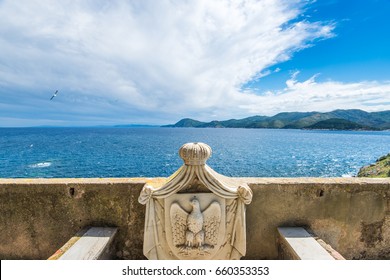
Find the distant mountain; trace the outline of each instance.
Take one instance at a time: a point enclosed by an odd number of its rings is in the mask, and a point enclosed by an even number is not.
[[[320,121],[312,125],[305,127],[305,129],[317,129],[336,130],[380,130],[377,128],[375,128],[363,125],[343,119],[337,118],[332,118],[326,120]]]
[[[292,122],[286,125],[284,128],[294,128],[296,129],[308,127],[308,126],[316,124],[317,122],[326,120],[331,118],[333,117],[326,113],[322,113],[314,112],[313,113],[307,116]]]
[[[180,120],[180,121],[173,125],[166,125],[162,127],[198,127],[204,123],[202,122],[188,118],[187,118]]]
[[[143,128],[154,127],[158,127],[157,125],[153,125],[137,124],[123,124],[119,125],[116,125],[112,127],[119,128]]]
[[[325,113],[315,112],[283,112],[271,117],[263,116],[255,116],[242,119],[233,119],[222,121],[215,120],[210,122],[203,122],[192,119],[183,119],[172,125],[167,125],[163,127],[178,127],[219,128],[279,128],[302,129],[324,129],[347,130],[377,130],[390,129],[390,111],[385,111],[369,113],[362,110],[350,109],[352,110],[337,110]]]

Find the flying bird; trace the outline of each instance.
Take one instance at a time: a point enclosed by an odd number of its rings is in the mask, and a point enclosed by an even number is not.
[[[55,97],[57,96],[58,90],[56,90],[52,97],[49,99],[51,100]]]

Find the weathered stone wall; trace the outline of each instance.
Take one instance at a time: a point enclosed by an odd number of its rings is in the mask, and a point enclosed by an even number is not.
[[[0,200],[1,204],[0,211],[0,259],[46,259],[51,255],[81,229],[87,226],[119,226],[115,245],[119,258],[125,257],[134,259],[143,258],[142,247],[143,239],[144,207],[136,201],[144,183],[143,181],[120,179],[40,179],[32,179],[30,180],[0,180]]]
[[[303,226],[328,243],[348,259],[390,259],[390,179],[343,178],[238,178],[236,180],[247,182],[252,189],[254,194],[252,203],[247,207],[247,252],[246,259],[277,259],[277,226]],[[87,226],[118,226],[119,230],[114,245],[119,259],[143,259],[142,249],[145,208],[137,200],[142,187],[146,182],[155,183],[166,179],[162,178],[147,179],[126,178],[122,179],[0,179],[0,259],[46,259],[71,238],[76,232]]]
[[[250,185],[254,193],[254,199],[247,209],[247,236],[248,244],[256,244],[255,246],[249,245],[246,258],[273,259],[277,257],[275,236],[277,226],[303,226],[336,249],[347,259],[390,259],[390,180],[372,179],[361,180],[357,178],[338,178],[328,179],[312,178],[274,179],[254,179]]]

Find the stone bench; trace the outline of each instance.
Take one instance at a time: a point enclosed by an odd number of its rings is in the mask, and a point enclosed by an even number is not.
[[[279,251],[279,256],[281,259],[304,260],[339,260],[344,259],[342,256],[322,240],[317,240],[302,227],[278,227]]]
[[[49,258],[49,260],[89,260],[108,259],[111,257],[110,246],[117,232],[117,228],[111,227],[91,227],[83,230],[70,239],[68,242]]]

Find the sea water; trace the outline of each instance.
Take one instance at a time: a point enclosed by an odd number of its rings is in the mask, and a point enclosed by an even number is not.
[[[218,172],[227,176],[248,177],[330,177],[355,176],[360,167],[374,162],[377,158],[390,152],[390,131],[328,131],[273,129],[260,129],[164,128],[155,127],[151,128],[0,128],[0,178],[27,178],[96,177],[165,177],[170,175],[184,163],[177,154],[180,146],[188,142],[205,142],[211,146],[213,153],[207,164]]]

